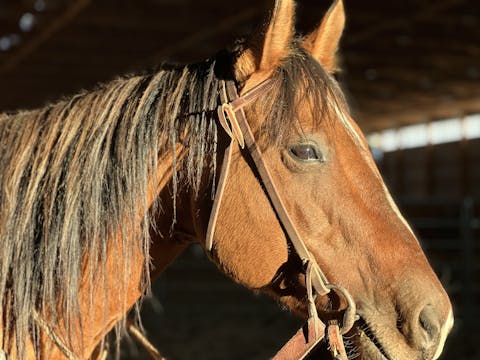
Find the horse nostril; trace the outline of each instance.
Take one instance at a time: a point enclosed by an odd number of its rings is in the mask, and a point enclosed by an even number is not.
[[[420,328],[425,334],[425,347],[430,347],[437,339],[439,335],[441,326],[440,325],[440,320],[435,310],[434,306],[427,304],[424,308],[419,315],[419,322]]]

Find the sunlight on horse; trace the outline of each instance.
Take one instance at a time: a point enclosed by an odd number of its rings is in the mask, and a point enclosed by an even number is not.
[[[449,298],[427,261],[419,243],[392,200],[373,161],[363,135],[351,117],[341,91],[332,74],[337,70],[336,53],[345,22],[342,0],[336,0],[316,29],[306,37],[295,37],[293,0],[277,0],[268,25],[250,41],[199,64],[176,67],[164,67],[156,73],[123,78],[38,110],[0,115],[0,299],[3,309],[1,325],[2,348],[12,359],[39,358],[45,359],[88,358],[104,345],[102,338],[115,327],[121,335],[125,317],[150,290],[150,279],[158,276],[190,243],[197,241],[204,245],[219,171],[230,137],[219,125],[216,111],[224,82],[234,80],[241,95],[267,80],[273,84],[245,108],[246,116],[284,205],[304,244],[330,282],[346,288],[356,303],[358,318],[347,335],[351,340],[350,356],[358,355],[359,359],[435,359],[440,356],[447,335],[454,323]],[[268,293],[301,317],[308,318],[305,270],[269,200],[247,149],[235,145],[216,222],[210,258],[225,274],[252,290]],[[322,321],[342,316],[346,306],[343,296],[334,291],[326,296],[316,296],[316,308]]]

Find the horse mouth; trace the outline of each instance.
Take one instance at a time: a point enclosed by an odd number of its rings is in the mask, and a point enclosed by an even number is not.
[[[361,317],[356,323],[356,335],[358,344],[361,349],[361,354],[359,359],[380,360],[392,360],[392,358],[389,354],[385,347],[376,335],[364,318]]]

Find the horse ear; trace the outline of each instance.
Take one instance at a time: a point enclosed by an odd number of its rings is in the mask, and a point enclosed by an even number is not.
[[[329,72],[335,72],[337,69],[336,58],[336,54],[345,23],[345,14],[342,0],[335,0],[324,17],[319,27],[307,36],[303,43],[306,50],[310,52],[313,57]]]
[[[253,39],[250,45],[240,56],[236,64],[236,69],[240,78],[246,79],[255,72],[271,71],[280,63],[281,59],[288,55],[291,47],[294,31],[295,6],[293,0],[276,0],[272,14],[267,26],[258,34]]]

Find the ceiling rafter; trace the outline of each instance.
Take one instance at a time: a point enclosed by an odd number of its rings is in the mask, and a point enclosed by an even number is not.
[[[442,1],[436,1],[428,4],[420,9],[415,11],[415,13],[411,13],[408,18],[403,17],[391,18],[388,15],[385,20],[374,25],[369,26],[368,28],[361,32],[354,34],[346,40],[347,43],[352,44],[358,43],[372,38],[380,33],[404,26],[407,23],[409,23],[430,18],[436,15],[440,12],[445,11],[453,7],[464,3],[466,0],[444,0]]]
[[[253,0],[231,3],[219,0],[180,1],[128,0],[71,0],[68,7],[50,10],[36,28],[15,51],[0,51],[0,111],[36,107],[67,94],[71,94],[117,75],[160,64],[166,60],[172,61],[191,62],[210,56],[234,39],[238,34],[249,34],[266,10],[266,3]],[[368,130],[443,116],[480,111],[477,101],[480,96],[480,88],[476,85],[480,79],[480,16],[480,3],[476,0],[406,0],[394,3],[386,3],[380,0],[345,0],[348,14],[348,21],[342,49],[345,70],[342,76],[352,99],[353,107],[360,116],[364,129]],[[299,22],[310,28],[319,21],[322,13],[317,0],[298,0]],[[12,0],[12,11],[4,13],[18,14],[18,4]],[[5,8],[4,2],[0,7],[0,11]]]
[[[33,37],[23,44],[0,64],[0,75],[10,71],[26,58],[36,51],[42,44],[54,36],[59,31],[64,28],[90,4],[91,0],[77,0],[70,3],[67,7],[61,14],[51,21]]]

